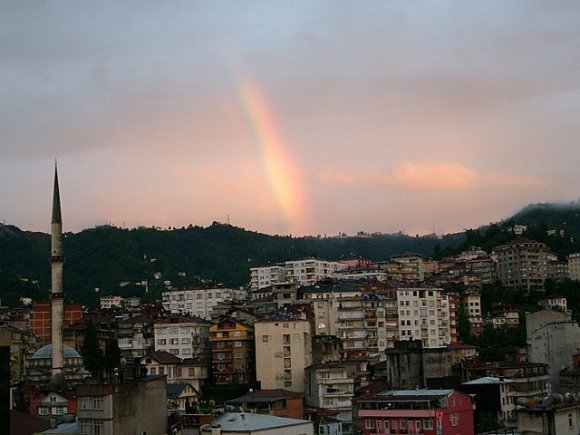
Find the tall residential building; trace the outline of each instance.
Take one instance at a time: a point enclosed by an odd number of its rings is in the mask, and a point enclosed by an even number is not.
[[[199,317],[207,320],[211,320],[213,307],[225,301],[236,301],[245,300],[247,296],[246,290],[223,288],[199,288],[180,290],[174,290],[162,293],[163,303],[163,308],[173,314],[186,314]]]
[[[255,267],[250,269],[251,278],[250,285],[251,290],[256,290],[273,285],[274,284],[286,282],[286,269],[284,265],[274,265],[270,266]]]
[[[345,297],[353,297],[362,295],[363,290],[360,286],[350,282],[339,282],[332,281],[325,283],[319,283],[316,285],[302,287],[298,290],[301,298],[312,302],[315,319],[315,327],[314,335],[338,335],[338,316],[339,299]]]
[[[520,238],[506,244],[498,246],[494,249],[494,255],[496,258],[496,271],[497,277],[505,287],[527,294],[536,291],[544,291],[544,283],[548,275],[548,264],[551,253],[545,244],[524,238]]]
[[[309,322],[295,314],[288,314],[281,312],[258,320],[254,323],[255,333],[256,377],[261,383],[261,389],[283,389],[302,393],[304,389],[304,369],[312,364],[312,348]]]
[[[210,327],[210,339],[212,350],[212,368],[214,380],[214,384],[221,385],[234,384],[252,384],[255,380],[255,368],[254,363],[255,359],[254,334],[254,328],[242,321],[230,318],[222,318]]]
[[[159,320],[154,323],[155,351],[164,351],[181,358],[199,358],[204,361],[211,361],[211,348],[209,338],[209,329],[212,322],[196,317],[186,317],[178,315]]]
[[[347,268],[347,266],[339,262],[329,261],[312,258],[290,261],[285,262],[286,274],[286,279],[289,281],[294,282],[301,286],[313,285],[317,282],[323,279],[332,277],[338,272]]]
[[[444,347],[452,342],[452,330],[449,298],[440,288],[398,288],[396,292],[399,311],[398,315],[399,327],[399,340],[421,339],[425,348]]]
[[[406,278],[410,281],[420,282],[424,281],[425,277],[424,261],[422,256],[416,254],[410,253],[404,253],[391,257],[392,262],[408,266],[412,270],[412,274]]]
[[[580,281],[580,253],[573,253],[568,256],[568,277],[572,280]]]
[[[468,291],[462,294],[461,301],[463,311],[467,317],[469,324],[469,332],[471,336],[479,336],[483,330],[483,322],[481,306],[481,297],[479,291]]]

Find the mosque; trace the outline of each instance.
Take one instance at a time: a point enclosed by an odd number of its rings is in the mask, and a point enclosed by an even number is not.
[[[82,356],[73,348],[63,343],[64,311],[63,272],[64,258],[62,244],[63,237],[62,228],[62,219],[57,167],[55,163],[51,235],[51,287],[50,294],[51,316],[51,328],[52,342],[38,349],[30,358],[28,368],[24,374],[24,378],[27,383],[39,385],[48,384],[49,389],[61,389],[69,383],[78,383],[91,375],[84,367]]]

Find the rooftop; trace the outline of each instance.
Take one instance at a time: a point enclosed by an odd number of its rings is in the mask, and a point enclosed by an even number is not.
[[[259,414],[227,412],[222,414],[217,415],[214,420],[214,424],[219,424],[223,432],[240,432],[247,433],[253,431],[258,431],[307,424],[313,424],[307,420],[303,420]]]

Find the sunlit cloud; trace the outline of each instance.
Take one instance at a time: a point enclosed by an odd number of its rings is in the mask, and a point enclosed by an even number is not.
[[[394,187],[402,189],[421,191],[464,191],[472,189],[493,187],[530,188],[545,185],[545,181],[531,177],[505,174],[479,172],[461,164],[445,162],[405,162],[388,172],[364,171],[360,170],[343,171],[326,168],[318,173],[318,180],[326,185],[361,187]]]

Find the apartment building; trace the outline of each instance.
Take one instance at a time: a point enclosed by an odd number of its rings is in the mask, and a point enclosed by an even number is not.
[[[335,418],[342,423],[343,434],[352,434],[352,399],[354,395],[354,378],[349,375],[349,371],[347,367],[337,363],[328,362],[310,366],[306,368],[305,372],[306,376],[306,384],[305,401],[308,406],[338,412]]]
[[[412,272],[411,275],[405,276],[405,281],[416,282],[421,282],[425,280],[425,275],[424,260],[422,256],[416,254],[410,253],[404,253],[390,257],[391,261],[398,264],[408,266]]]
[[[180,358],[199,358],[208,362],[211,358],[211,348],[209,340],[209,329],[212,323],[196,316],[188,317],[176,315],[168,318],[157,320],[154,324],[154,344],[155,351],[162,351],[167,352]]]
[[[424,348],[444,347],[452,342],[452,330],[449,298],[440,288],[401,288],[396,290],[396,297],[398,305],[399,339],[404,340],[418,339],[422,340]]]
[[[548,390],[550,377],[547,364],[523,362],[497,362],[493,363],[473,362],[466,362],[462,365],[453,367],[454,373],[459,376],[463,382],[465,382],[489,376],[497,378],[509,379],[513,403],[525,403],[530,399],[544,398]]]
[[[569,255],[567,259],[568,265],[568,277],[572,280],[580,281],[580,253],[574,253]]]
[[[163,303],[163,308],[173,314],[186,314],[199,317],[210,321],[212,317],[212,307],[225,301],[239,301],[247,299],[247,292],[242,289],[220,288],[198,288],[182,290],[174,290],[162,293]]]
[[[469,332],[471,336],[479,336],[483,330],[483,320],[481,306],[481,296],[479,292],[471,290],[473,291],[468,291],[462,294],[461,299],[461,303],[463,310],[469,321]]]
[[[78,418],[80,429],[79,433],[85,435],[118,435],[151,434],[163,434],[167,431],[166,376],[154,376],[116,384],[86,384],[77,386]]]
[[[210,327],[210,340],[212,351],[212,369],[214,380],[214,384],[218,385],[237,384],[249,384],[255,382],[255,354],[254,331],[253,327],[247,324],[242,321],[230,318],[222,318]]]
[[[255,267],[250,269],[250,289],[253,291],[279,283],[286,282],[286,267],[283,265],[272,265],[270,266]]]
[[[356,399],[358,409],[357,417],[362,420],[363,435],[371,435],[379,433],[413,434],[432,435],[440,434],[453,435],[474,435],[473,401],[469,395],[452,390],[422,390],[393,390],[366,394]]]
[[[295,314],[278,313],[258,320],[254,323],[255,335],[256,377],[261,383],[261,389],[283,389],[300,393],[304,392],[304,369],[312,364],[312,348],[309,322]]]
[[[101,310],[104,310],[118,308],[122,308],[124,304],[124,298],[120,296],[102,296],[104,297],[100,297],[100,306]]]
[[[147,354],[154,347],[154,327],[153,329],[154,320],[152,316],[145,314],[132,315],[131,313],[130,317],[123,319],[117,323],[117,329],[118,345],[123,356],[127,358],[139,358]]]
[[[522,292],[526,294],[537,291],[544,292],[544,283],[548,275],[548,264],[551,254],[548,248],[545,244],[524,238],[520,238],[506,244],[498,246],[494,249],[493,253],[496,259],[496,273],[497,277],[505,287]]]
[[[355,283],[340,281],[326,281],[321,282],[316,285],[300,287],[298,292],[301,298],[308,301],[312,301],[315,320],[315,330],[314,335],[338,335],[337,322],[339,299],[345,297],[354,297],[362,295],[364,289]]]
[[[331,278],[338,272],[347,268],[345,264],[338,262],[329,261],[312,258],[290,261],[285,262],[286,274],[286,280],[297,283],[300,286],[304,286],[313,285],[317,282],[325,278]]]
[[[36,338],[39,345],[43,346],[52,342],[51,318],[52,318],[50,301],[40,301],[34,303],[30,312],[30,331]],[[63,325],[65,328],[80,320],[83,316],[82,306],[79,304],[64,304]]]

